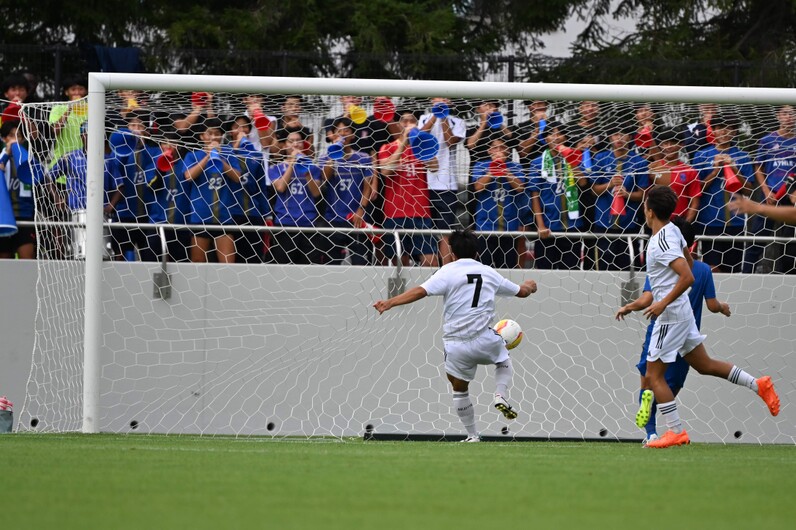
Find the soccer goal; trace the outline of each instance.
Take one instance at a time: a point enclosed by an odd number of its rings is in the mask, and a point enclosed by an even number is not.
[[[483,434],[503,438],[635,440],[644,435],[633,425],[639,386],[637,364],[648,324],[639,313],[617,323],[616,309],[642,293],[646,234],[639,209],[644,189],[653,184],[673,186],[683,201],[680,214],[693,217],[698,233],[696,252],[715,268],[716,297],[731,306],[732,317],[703,311],[702,325],[709,351],[756,374],[772,375],[784,405],[779,417],[771,418],[760,400],[744,389],[692,373],[677,400],[694,441],[796,443],[795,288],[791,232],[757,217],[733,214],[726,205],[737,194],[751,194],[755,200],[787,200],[785,164],[796,147],[778,144],[771,133],[793,134],[794,89],[537,84],[119,74],[91,73],[88,100],[22,107],[31,160],[40,162],[46,184],[36,188],[40,250],[35,351],[19,426],[21,430],[252,435],[275,437],[341,437],[379,434],[434,438],[462,434],[442,368],[441,300],[432,298],[379,316],[372,303],[425,280],[449,257],[445,237],[452,226],[474,227],[482,241],[480,256],[516,283],[536,279],[540,290],[528,300],[500,299],[496,317],[517,320],[526,336],[512,354],[516,371],[510,395],[521,415],[510,423],[489,407],[493,374],[480,368],[470,391]]]

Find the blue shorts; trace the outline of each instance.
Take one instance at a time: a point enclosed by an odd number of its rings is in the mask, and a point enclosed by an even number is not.
[[[448,230],[459,226],[458,218],[455,213],[455,207],[458,202],[458,198],[456,192],[452,190],[429,190],[432,222],[435,229],[443,229]]]
[[[675,361],[667,365],[665,376],[666,384],[672,389],[676,389],[683,388],[690,367],[688,363],[684,360],[682,356],[678,354]],[[636,365],[639,372],[642,376],[646,375],[647,363],[647,357],[651,338],[653,330],[653,326],[649,325],[647,331],[641,354],[639,363]]]
[[[435,255],[437,252],[437,244],[436,239],[428,235],[413,235],[403,234],[400,241],[403,253],[416,258],[422,255]],[[394,229],[398,228],[413,229],[432,229],[432,221],[428,218],[403,218],[388,218],[384,220],[383,229]],[[395,248],[394,237],[388,234],[384,239],[384,254],[389,259],[395,258]]]

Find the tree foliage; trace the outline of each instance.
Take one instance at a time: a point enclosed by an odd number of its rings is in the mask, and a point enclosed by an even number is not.
[[[432,79],[481,79],[489,59],[502,54],[529,59],[527,79],[593,82],[671,82],[671,77],[695,84],[790,84],[790,70],[780,65],[793,60],[796,36],[796,3],[792,0],[421,0],[239,0],[230,4],[206,0],[137,0],[122,2],[63,3],[50,0],[23,3],[0,0],[6,22],[0,45],[138,46],[144,50],[147,68],[152,71],[230,74],[389,77]],[[552,65],[529,64],[536,53],[543,53],[546,35],[561,28],[573,13],[589,23],[575,42],[572,59]],[[636,29],[616,38],[611,31],[616,19],[635,19]],[[9,68],[17,66],[5,56]],[[677,77],[684,67],[687,74]],[[47,60],[40,67],[51,67]]]

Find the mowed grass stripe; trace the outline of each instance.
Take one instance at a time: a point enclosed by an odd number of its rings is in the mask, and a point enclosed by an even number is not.
[[[3,458],[0,480],[8,505],[2,528],[269,528],[282,529],[374,527],[381,528],[485,528],[501,526],[512,529],[536,524],[544,528],[636,528],[675,522],[679,528],[737,527],[791,528],[796,516],[792,495],[796,488],[796,446],[698,445],[655,452],[624,444],[538,442],[466,444],[449,443],[333,441],[274,441],[269,439],[179,436],[14,434],[0,437]]]

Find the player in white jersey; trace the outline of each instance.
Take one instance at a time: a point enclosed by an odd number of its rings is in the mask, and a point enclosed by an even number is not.
[[[703,344],[705,338],[697,328],[686,292],[693,283],[692,259],[680,230],[669,221],[677,203],[677,195],[668,186],[656,186],[648,191],[644,206],[646,223],[653,230],[647,253],[647,273],[651,284],[654,302],[643,312],[647,318],[656,318],[647,358],[647,375],[659,409],[665,419],[670,430],[658,439],[647,442],[647,447],[662,448],[691,443],[681,423],[673,394],[666,382],[664,375],[668,364],[674,362],[678,353],[699,373],[727,379],[731,382],[752,389],[765,401],[771,414],[775,416],[779,413],[780,403],[770,378],[766,376],[756,379],[736,366],[709,357]]]
[[[537,287],[533,280],[527,280],[518,285],[502,277],[498,272],[476,260],[478,244],[476,235],[471,230],[454,230],[449,239],[454,261],[443,266],[425,282],[387,300],[380,300],[373,304],[380,314],[394,307],[414,302],[428,296],[444,296],[443,338],[446,374],[453,388],[453,405],[468,434],[465,442],[478,442],[480,438],[476,427],[474,409],[468,393],[469,383],[475,376],[477,365],[494,364],[496,390],[493,405],[508,419],[516,419],[517,413],[507,402],[508,390],[513,372],[510,356],[502,339],[490,326],[495,317],[495,295],[525,298],[536,291]]]

